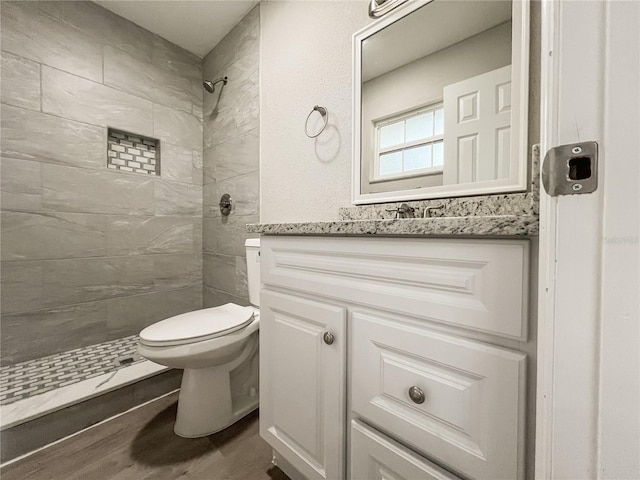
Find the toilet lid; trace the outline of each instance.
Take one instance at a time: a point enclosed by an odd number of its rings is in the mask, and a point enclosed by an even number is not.
[[[231,302],[222,306],[198,310],[174,316],[156,323],[144,329],[140,334],[140,342],[149,346],[171,346],[197,342],[222,336],[244,328],[253,321],[254,308],[248,307],[242,307]]]

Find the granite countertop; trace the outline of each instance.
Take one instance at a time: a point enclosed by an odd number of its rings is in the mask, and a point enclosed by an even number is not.
[[[477,236],[536,236],[538,232],[538,215],[496,215],[492,216],[445,217],[425,218],[381,219],[347,220],[320,222],[278,223],[247,224],[247,232],[265,235],[338,235],[425,236],[447,236],[454,235]]]

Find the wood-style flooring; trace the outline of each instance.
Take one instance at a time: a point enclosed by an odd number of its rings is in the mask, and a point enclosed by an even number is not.
[[[185,439],[173,434],[173,427],[177,403],[177,392],[90,429],[7,466],[0,470],[0,479],[5,480],[158,480],[188,479],[209,480],[290,480],[281,470],[271,465],[271,449],[258,435],[258,412],[251,414],[227,429],[211,436],[198,439]]]

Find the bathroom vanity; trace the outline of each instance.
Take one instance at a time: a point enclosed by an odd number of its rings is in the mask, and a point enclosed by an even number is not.
[[[473,237],[437,233],[464,221],[478,232],[496,219],[485,217],[351,221],[249,226],[251,231],[263,234],[261,242],[261,435],[275,450],[275,460],[288,475],[310,479],[443,478],[525,479],[533,443],[526,426],[533,414],[535,343],[530,311],[531,260],[535,255],[535,223],[525,224],[516,217]],[[362,229],[374,228],[378,233],[363,233]],[[379,233],[394,229],[396,234]]]
[[[536,358],[536,285],[538,210],[538,153],[528,140],[537,139],[537,124],[529,124],[529,49],[538,47],[529,41],[530,2],[450,2],[419,0],[405,3],[353,36],[353,143],[352,207],[340,210],[340,221],[249,225],[248,232],[262,234],[261,247],[260,434],[274,449],[274,460],[291,478],[315,480],[432,479],[533,479]]]

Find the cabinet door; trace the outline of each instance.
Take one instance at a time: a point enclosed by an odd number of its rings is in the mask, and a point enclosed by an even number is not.
[[[342,308],[288,295],[263,290],[261,294],[260,361],[260,434],[271,446],[307,479],[322,479],[339,480],[344,478],[345,433],[346,415],[345,395],[346,385],[346,310]],[[333,342],[328,345],[323,337],[326,331],[333,335]]]
[[[385,480],[460,480],[456,476],[444,470],[426,459],[362,423],[356,420],[352,420],[351,437],[351,471],[350,480],[372,480],[376,479]]]

